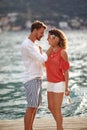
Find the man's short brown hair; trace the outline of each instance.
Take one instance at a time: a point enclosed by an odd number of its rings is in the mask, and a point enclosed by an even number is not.
[[[45,24],[43,22],[36,20],[38,21],[33,22],[33,24],[31,26],[31,33],[34,29],[38,29],[37,30],[41,28],[47,29],[45,28],[47,28]]]

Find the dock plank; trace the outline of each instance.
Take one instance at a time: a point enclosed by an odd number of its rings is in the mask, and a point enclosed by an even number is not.
[[[65,117],[63,122],[64,130],[87,130],[87,117]],[[56,130],[56,124],[53,118],[35,118],[34,125],[34,130]],[[0,130],[24,130],[24,124],[23,119],[18,119],[14,120],[0,120]]]

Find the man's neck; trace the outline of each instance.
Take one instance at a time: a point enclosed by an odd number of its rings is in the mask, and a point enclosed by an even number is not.
[[[36,41],[36,37],[34,35],[30,34],[31,35],[27,38],[29,39],[34,43]]]

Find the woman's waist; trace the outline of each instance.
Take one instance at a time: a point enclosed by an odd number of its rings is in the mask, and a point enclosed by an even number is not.
[[[64,76],[62,75],[63,76],[57,75],[47,75],[47,81],[50,82],[56,83],[59,82],[64,82],[65,80]]]

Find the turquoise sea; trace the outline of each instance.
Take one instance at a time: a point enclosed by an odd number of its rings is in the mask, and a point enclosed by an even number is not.
[[[18,32],[8,32],[0,33],[0,119],[15,119],[22,118],[24,115],[26,108],[26,102],[25,93],[22,81],[22,77],[24,69],[24,68],[21,55],[21,49],[20,51],[22,41],[29,35],[29,31],[22,31]],[[69,74],[69,85],[71,92],[70,97],[71,95],[71,104],[67,104],[66,97],[64,97],[64,100],[62,106],[62,112],[64,117],[79,116],[87,116],[87,30],[73,30],[69,31],[65,31],[66,36],[67,34],[68,42],[68,53],[71,66],[71,68]],[[47,83],[45,75],[45,69],[43,69],[43,84],[42,99],[42,103],[39,108],[36,117],[50,117],[51,115],[47,107],[46,87]],[[42,38],[41,42],[37,42],[43,47],[43,50],[46,50],[48,48],[48,44],[46,39],[47,35],[47,32],[44,37],[45,38]]]

